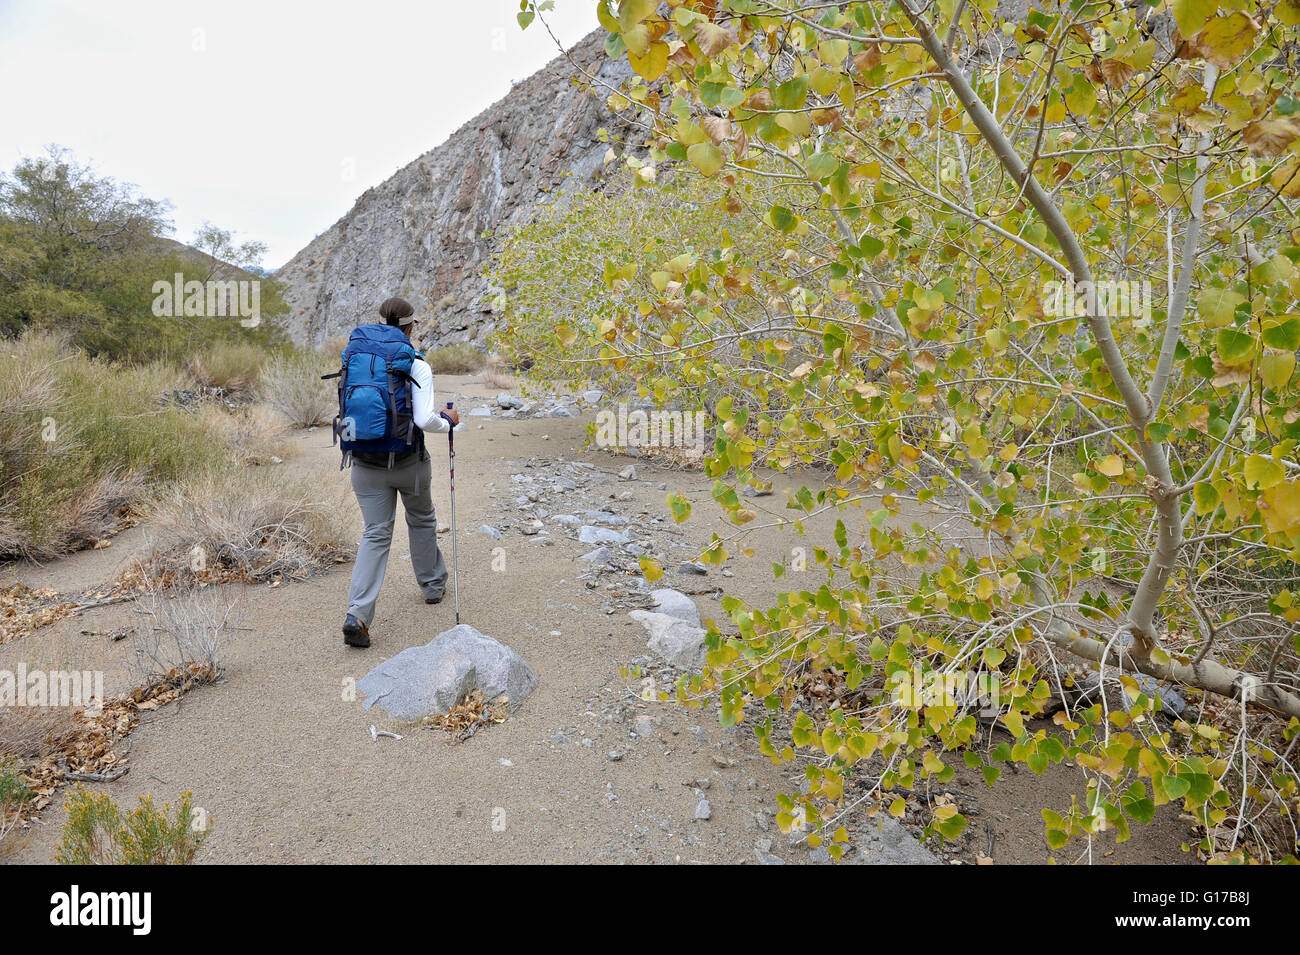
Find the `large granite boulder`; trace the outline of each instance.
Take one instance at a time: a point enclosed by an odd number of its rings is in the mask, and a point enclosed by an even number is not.
[[[461,624],[439,634],[426,645],[406,649],[375,667],[358,682],[357,687],[366,697],[363,709],[378,705],[395,719],[418,720],[430,715],[446,713],[476,687],[489,700],[505,695],[514,706],[538,686],[535,674],[514,650],[467,624]]]

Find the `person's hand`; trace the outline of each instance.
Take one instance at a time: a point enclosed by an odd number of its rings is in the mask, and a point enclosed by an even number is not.
[[[451,409],[446,409],[440,412],[441,416],[448,421],[453,428],[460,423],[460,418],[458,412],[453,408]]]

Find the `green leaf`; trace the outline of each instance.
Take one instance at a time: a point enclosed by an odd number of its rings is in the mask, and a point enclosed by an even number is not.
[[[1272,324],[1264,327],[1262,336],[1265,345],[1281,350],[1292,352],[1300,348],[1300,316],[1281,316]]]
[[[1234,364],[1239,363],[1249,358],[1254,353],[1255,341],[1251,335],[1233,328],[1221,328],[1216,335],[1216,346],[1221,360],[1226,363]]]
[[[1286,473],[1284,468],[1280,463],[1269,457],[1258,454],[1252,454],[1245,461],[1243,471],[1246,484],[1249,489],[1266,490],[1278,484],[1285,479]]]
[[[1209,18],[1218,8],[1218,0],[1172,0],[1171,9],[1175,22],[1184,38],[1192,38],[1204,27]]]
[[[829,154],[822,152],[817,152],[808,159],[806,166],[807,171],[810,177],[817,180],[823,180],[832,175],[839,168],[839,160]]]
[[[724,165],[724,158],[720,150],[709,141],[693,144],[687,151],[687,159],[706,176],[713,176]]]
[[[770,212],[770,216],[772,224],[776,229],[784,234],[792,232],[797,225],[798,219],[789,209],[782,206],[773,206]]]

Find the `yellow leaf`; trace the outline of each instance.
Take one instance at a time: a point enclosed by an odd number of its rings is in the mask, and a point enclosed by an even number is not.
[[[1274,533],[1291,534],[1300,533],[1300,479],[1293,479],[1273,486],[1261,494],[1258,503],[1260,511],[1269,530]]]
[[[1102,459],[1096,465],[1097,469],[1100,473],[1109,477],[1115,477],[1121,475],[1124,470],[1124,465],[1122,459],[1116,454],[1112,454]]]
[[[647,81],[653,81],[659,78],[664,72],[668,64],[669,50],[667,44],[660,42],[650,43],[644,56],[639,56],[629,49],[628,54],[630,63],[635,71]]]

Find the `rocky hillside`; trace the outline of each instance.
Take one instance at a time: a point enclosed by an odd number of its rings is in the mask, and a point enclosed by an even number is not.
[[[591,92],[574,63],[596,76],[602,85],[618,86],[627,75],[626,61],[612,61],[602,51],[604,31],[595,31],[564,55],[512,88],[511,93],[457,130],[446,142],[421,156],[382,184],[363,193],[350,212],[312,242],[275,274],[284,284],[289,311],[283,323],[298,344],[318,344],[373,316],[378,304],[389,295],[402,295],[415,305],[426,345],[483,341],[494,326],[484,269],[491,255],[491,231],[524,220],[536,202],[573,181],[588,181],[600,176],[607,144],[598,140],[597,131],[604,126],[614,138],[625,139],[627,125],[604,105],[607,90]]]

